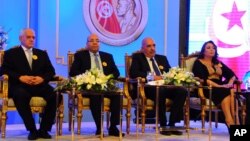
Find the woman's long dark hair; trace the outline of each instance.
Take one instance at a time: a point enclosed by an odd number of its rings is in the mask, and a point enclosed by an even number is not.
[[[213,41],[211,40],[206,42],[202,45],[202,47],[200,53],[198,57],[198,59],[200,59],[204,58],[204,54],[206,45],[210,43],[214,46],[215,52],[215,54],[213,58],[212,59],[212,63],[214,64],[218,64],[219,63],[218,56],[217,47]]]

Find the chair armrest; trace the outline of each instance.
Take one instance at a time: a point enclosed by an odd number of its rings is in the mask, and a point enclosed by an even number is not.
[[[146,82],[145,78],[137,77],[139,78],[129,78],[128,81],[128,85],[133,84],[138,84],[138,82],[140,86],[139,89],[139,98],[140,96],[143,100],[147,100],[146,99],[144,88]]]
[[[125,77],[120,77],[116,79],[118,80],[117,81],[123,82],[123,94],[127,99],[131,100],[132,99],[129,93],[129,78]]]
[[[128,78],[126,77],[119,77],[115,80],[122,82],[126,82]]]
[[[240,80],[236,80],[235,79],[234,84],[242,84],[244,82]]]
[[[61,82],[65,79],[64,77],[55,75],[52,79],[52,80],[49,81],[49,84],[54,85],[56,85]]]
[[[0,81],[8,81],[8,75],[4,74],[1,76],[0,77]]]
[[[241,92],[241,85],[243,82],[239,80],[235,80],[234,83],[234,87],[236,91],[237,92]]]
[[[203,84],[204,82],[204,80],[199,78],[200,77],[195,77],[193,78],[201,83],[199,84]]]
[[[206,105],[206,97],[204,95],[203,88],[198,88],[198,95],[201,101],[201,105]]]
[[[8,75],[4,74],[5,75],[0,76],[1,85],[2,85],[0,88],[1,88],[2,94],[1,96],[0,94],[0,98],[4,99],[8,99]]]
[[[61,81],[65,79],[64,77],[57,75],[55,75],[51,81]]]

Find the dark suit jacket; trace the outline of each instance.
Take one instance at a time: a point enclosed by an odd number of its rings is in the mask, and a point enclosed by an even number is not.
[[[147,60],[145,55],[143,54],[145,53],[136,53],[132,55],[132,63],[130,69],[130,76],[131,78],[135,78],[139,77],[146,78],[147,72],[150,71],[150,67]],[[156,61],[161,72],[161,73],[169,71],[170,65],[166,57],[166,56],[156,54],[154,58],[155,58]]]
[[[2,68],[2,72],[3,74],[7,74],[9,77],[10,90],[12,86],[23,84],[19,81],[19,77],[22,75],[30,75],[43,77],[44,81],[41,85],[48,84],[49,81],[53,78],[55,74],[55,70],[50,61],[48,56],[46,52],[39,49],[33,48],[33,55],[37,56],[37,60],[33,58],[32,65],[32,70],[30,67],[25,55],[25,53],[21,46],[17,46],[5,51],[4,56]]]
[[[130,69],[130,76],[131,78],[135,78],[139,77],[146,78],[147,74],[150,70],[150,67],[147,60],[146,55],[145,57],[144,53],[134,53],[132,56],[132,61]],[[155,57],[154,57],[158,65],[159,69],[161,72],[161,73],[169,71],[170,65],[166,57],[166,56],[156,54]],[[138,84],[134,84],[132,88],[131,95],[132,99],[136,99],[137,95],[137,89],[136,91],[137,85]],[[148,89],[146,91],[150,93]],[[153,89],[152,91],[154,91]]]
[[[80,51],[75,53],[74,57],[74,61],[71,67],[69,75],[72,77],[83,73],[91,68],[91,63],[90,54],[88,50],[82,50]],[[104,74],[106,75],[113,74],[115,79],[116,78],[119,77],[120,74],[118,69],[116,65],[115,64],[113,57],[111,54],[105,52],[99,51],[100,59],[101,57],[101,62],[103,69]]]

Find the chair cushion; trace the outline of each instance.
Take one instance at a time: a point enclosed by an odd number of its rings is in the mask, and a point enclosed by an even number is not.
[[[147,99],[146,103],[147,101],[146,105],[151,106],[153,107],[154,105],[154,101],[150,99]],[[166,98],[166,106],[168,107],[172,105],[173,101],[170,99]],[[132,105],[136,105],[134,106],[138,105],[135,103],[137,103],[137,99],[136,99],[132,101]]]
[[[128,99],[124,97],[123,100],[123,106],[127,106],[128,104]]]
[[[32,97],[32,98],[30,102],[30,106],[35,107],[40,107],[43,106],[41,107],[46,106],[47,103],[46,102],[42,97]]]
[[[84,107],[89,106],[90,106],[90,98],[87,98],[83,97],[82,103]],[[110,99],[108,98],[104,98],[104,106],[109,106],[110,104]]]
[[[84,107],[86,106],[90,106],[90,98],[85,98],[84,96],[82,99],[82,103]]]
[[[200,105],[201,103],[200,98],[195,97],[191,97],[190,100],[190,105]],[[206,99],[206,103],[208,107],[209,104],[209,99]],[[214,105],[214,103],[212,102],[213,107]]]
[[[171,106],[173,101],[170,99],[166,98],[165,104],[167,105],[165,106]],[[147,105],[152,105],[153,106],[154,105],[154,101],[150,99],[147,99]]]
[[[153,106],[154,105],[154,101],[150,99],[147,99],[146,101],[146,105]]]
[[[192,72],[192,70],[194,63],[197,58],[198,57],[193,57],[191,58],[186,60],[186,71]]]
[[[41,107],[46,106],[47,103],[46,102],[42,97],[32,97],[30,101],[30,106],[35,107]],[[8,107],[15,107],[15,106],[14,102],[12,98],[9,98],[8,101]],[[2,106],[3,101],[4,100],[0,99],[0,105]]]

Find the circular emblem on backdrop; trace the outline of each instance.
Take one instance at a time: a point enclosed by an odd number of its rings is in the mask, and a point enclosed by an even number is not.
[[[218,49],[218,51],[220,55],[220,57],[228,58],[237,57],[243,55],[245,52],[250,51],[250,47],[249,46],[250,42],[249,33],[249,23],[247,19],[248,15],[247,10],[249,1],[233,0],[217,0],[214,5],[214,7],[210,21],[211,25],[210,29],[211,29],[210,37],[217,41]]]
[[[83,11],[85,22],[87,26],[92,33],[96,33],[101,41],[105,43],[110,45],[119,46],[128,44],[136,39],[143,31],[146,25],[148,16],[148,9],[147,0],[84,0],[83,5]]]

